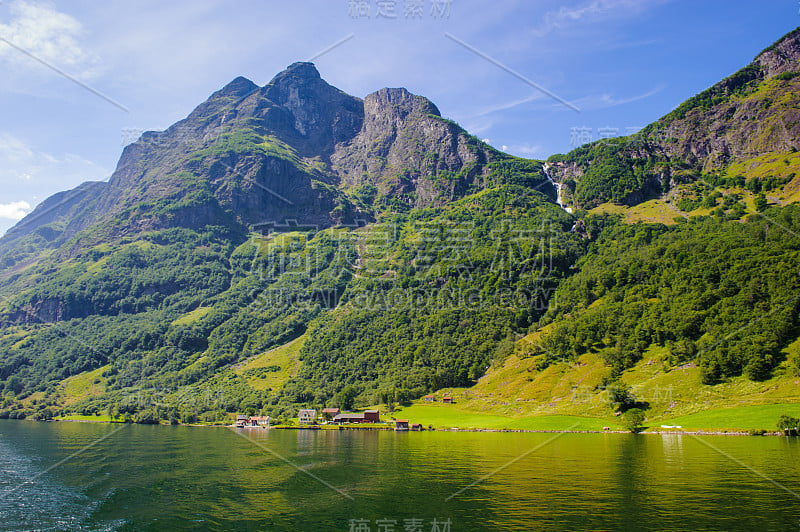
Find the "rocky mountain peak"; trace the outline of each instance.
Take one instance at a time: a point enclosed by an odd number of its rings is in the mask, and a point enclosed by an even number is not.
[[[438,116],[442,116],[436,106],[426,98],[410,93],[406,88],[384,88],[367,96],[364,102],[366,114],[375,114],[388,112],[396,115],[400,118],[404,118],[410,114],[419,113],[423,115],[427,115],[432,114]]]
[[[295,62],[290,65],[287,68],[284,72],[278,75],[291,75],[302,78],[307,78],[312,79],[317,78],[321,79],[321,75],[312,62]]]
[[[316,68],[312,63],[302,62],[295,62],[277,75],[265,86],[266,92],[266,96],[276,103],[281,103],[291,97],[291,95],[303,91],[307,93],[315,91],[323,91],[326,89],[334,89],[329,84],[322,79]]]
[[[245,77],[239,76],[230,82],[224,87],[212,95],[211,99],[218,97],[230,97],[241,98],[259,88],[255,83]]]
[[[197,227],[227,223],[233,226],[292,220],[324,226],[351,221],[356,215],[365,220],[381,209],[399,209],[445,203],[483,186],[496,153],[450,121],[443,119],[434,103],[403,88],[384,88],[362,99],[346,94],[325,81],[311,62],[296,62],[261,87],[244,77],[237,77],[195,108],[187,117],[163,131],[148,131],[125,149],[108,183],[94,184],[49,200],[0,243],[0,261],[7,251],[14,257],[8,263],[17,263],[27,255],[13,246],[20,237],[43,238],[42,248],[56,248],[75,237],[67,253],[124,235],[173,227]],[[376,189],[370,198],[353,205],[349,192],[367,184]]]
[[[300,151],[317,152],[328,152],[332,150],[335,143],[351,137],[360,129],[363,116],[363,104],[360,100],[341,91],[324,81],[313,64],[306,62],[296,62],[279,74],[267,85],[262,89],[263,96],[282,109],[282,112],[288,113],[287,120],[293,127],[294,132],[286,132],[299,135],[308,149]]]

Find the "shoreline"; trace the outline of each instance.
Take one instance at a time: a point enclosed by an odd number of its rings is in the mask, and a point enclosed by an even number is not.
[[[206,428],[217,428],[259,430],[280,430],[343,431],[349,430],[364,431],[415,432],[455,432],[484,433],[531,433],[554,434],[626,434],[649,435],[684,435],[741,436],[777,436],[790,437],[782,432],[776,431],[768,431],[762,434],[752,434],[747,430],[718,430],[706,429],[684,430],[645,430],[635,433],[624,430],[555,430],[472,428],[443,428],[425,429],[421,431],[396,431],[392,427],[377,426],[368,427],[338,426],[330,428],[323,428],[319,426],[300,427],[295,426],[251,427],[238,427],[231,425],[181,424],[172,425],[167,423],[161,423],[157,426],[172,426]],[[44,421],[18,419],[14,421],[85,423],[110,424],[126,424],[121,421],[56,419]]]

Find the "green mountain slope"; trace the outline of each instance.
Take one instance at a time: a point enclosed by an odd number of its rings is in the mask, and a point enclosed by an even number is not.
[[[288,420],[299,406],[361,406],[407,402],[435,390],[450,389],[466,407],[506,415],[553,413],[603,416],[638,404],[661,416],[687,414],[740,393],[751,402],[792,400],[791,383],[797,374],[799,219],[795,195],[799,194],[796,118],[798,35],[795,31],[761,54],[751,65],[634,136],[586,146],[543,163],[515,158],[492,149],[442,117],[432,102],[401,89],[383,89],[360,101],[326,84],[308,62],[295,64],[261,88],[239,77],[166,132],[148,132],[125,151],[110,183],[87,184],[47,200],[0,241],[0,416],[45,418],[63,412],[109,414],[138,421],[224,421],[233,411],[262,412]],[[645,382],[673,385],[682,395],[666,408],[627,389]],[[574,216],[556,205],[548,175],[563,183],[577,210]],[[602,405],[573,400],[583,386],[588,397],[614,395]],[[693,385],[677,387],[689,370]]]

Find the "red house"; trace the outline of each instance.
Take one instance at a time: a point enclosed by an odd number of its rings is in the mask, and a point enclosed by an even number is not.
[[[446,396],[448,397],[443,397],[442,402],[446,404],[451,404],[454,402],[452,397]]]

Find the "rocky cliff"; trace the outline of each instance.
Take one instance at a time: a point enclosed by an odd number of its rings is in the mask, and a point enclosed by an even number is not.
[[[612,201],[632,205],[668,190],[688,175],[722,171],[733,163],[745,161],[770,153],[795,152],[800,146],[800,28],[790,33],[758,55],[751,64],[683,103],[672,112],[633,136],[597,142],[583,146],[566,155],[553,156],[549,160],[553,167],[551,173],[556,180],[562,182],[573,180],[577,183],[576,203],[581,207],[589,208],[605,201]]]

